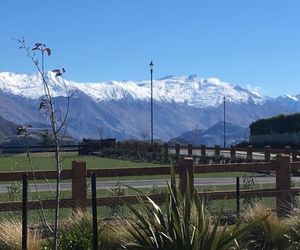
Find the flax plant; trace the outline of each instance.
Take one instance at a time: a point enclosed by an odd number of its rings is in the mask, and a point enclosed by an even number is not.
[[[134,206],[130,204],[127,205],[131,213],[131,219],[129,222],[128,231],[129,237],[124,243],[124,249],[168,249],[179,250],[183,249],[188,250],[217,250],[228,249],[231,247],[239,247],[236,240],[252,228],[260,224],[269,215],[263,216],[248,224],[243,224],[241,220],[234,226],[221,226],[220,223],[222,212],[221,210],[215,219],[210,215],[205,206],[202,198],[196,193],[191,193],[188,184],[184,195],[180,194],[176,186],[174,169],[172,167],[171,174],[171,182],[168,186],[168,195],[165,207],[165,213],[153,200],[148,197],[146,199],[138,198],[138,206]],[[189,178],[186,182],[189,183]]]

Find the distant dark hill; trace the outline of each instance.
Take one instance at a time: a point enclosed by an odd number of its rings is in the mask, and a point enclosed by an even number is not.
[[[5,146],[3,147],[18,146],[26,146],[26,142],[24,136],[25,135],[17,135],[17,129],[16,131],[17,124],[14,123],[7,120],[0,116],[0,145]],[[45,130],[49,131],[49,127],[47,124],[41,123],[33,123],[35,122],[29,124],[32,125],[32,128],[27,130],[29,134],[27,138],[28,142],[28,145],[34,146],[41,145],[45,145],[46,139],[45,134]],[[63,140],[63,145],[69,145],[78,144],[78,140],[68,135],[66,135]],[[48,144],[53,144],[53,142],[49,141]]]
[[[0,143],[3,140],[8,137],[16,134],[16,124],[5,119],[1,116],[0,117]]]
[[[8,137],[0,143],[4,147],[25,147],[26,145],[26,141],[23,135],[15,135]],[[45,144],[45,141],[43,137],[43,133],[41,132],[34,132],[29,135],[28,134],[27,141],[29,146],[45,146],[54,145],[54,143],[50,141],[48,142],[50,143]],[[77,145],[79,141],[71,137],[65,137],[62,142],[63,145]]]
[[[193,131],[188,131],[182,134],[178,137],[170,140],[169,143],[172,144],[178,143],[182,145],[186,145],[189,143],[196,145],[204,144],[208,146],[213,146],[221,143],[219,141],[223,142],[223,132],[224,126],[223,122],[219,122],[214,125],[206,130],[203,131],[197,134]],[[226,147],[241,142],[239,141],[248,140],[249,134],[249,128],[242,127],[229,122],[226,122]]]

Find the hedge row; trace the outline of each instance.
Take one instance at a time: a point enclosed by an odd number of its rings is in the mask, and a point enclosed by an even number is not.
[[[283,115],[283,114],[269,118],[265,119],[261,119],[251,123],[250,128],[250,134],[253,135],[276,134],[274,133],[291,133],[300,132],[300,113],[294,113],[296,114],[287,115]]]

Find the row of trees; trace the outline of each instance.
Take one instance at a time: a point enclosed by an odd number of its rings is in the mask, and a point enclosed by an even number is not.
[[[296,114],[287,115],[283,115],[283,114],[269,118],[265,119],[261,119],[251,123],[250,128],[250,134],[253,135],[265,135],[270,134],[291,133],[295,133],[300,132],[300,113],[294,113]]]

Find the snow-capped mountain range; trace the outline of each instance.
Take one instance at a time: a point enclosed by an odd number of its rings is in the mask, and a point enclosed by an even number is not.
[[[154,129],[155,137],[165,140],[169,139],[197,127],[207,129],[223,119],[223,98],[226,97],[227,119],[234,124],[244,127],[256,119],[281,113],[288,113],[300,110],[300,96],[287,95],[274,98],[264,96],[256,92],[243,88],[238,85],[224,82],[216,78],[201,78],[194,75],[187,76],[169,76],[153,81],[154,115]],[[62,79],[50,71],[47,76],[51,93],[54,97],[57,105],[63,107],[67,89],[69,93],[75,93],[71,101],[70,122],[69,132],[76,137],[97,137],[99,128],[105,127],[107,136],[115,136],[119,138],[140,138],[142,133],[149,130],[150,113],[150,81],[117,81],[90,83],[81,83]],[[40,124],[47,123],[44,116],[38,112],[39,99],[43,94],[42,78],[37,74],[19,74],[8,72],[0,72],[0,115],[8,120],[19,123],[33,123]]]
[[[187,76],[169,76],[158,80],[154,80],[153,85],[153,97],[155,101],[170,103],[174,102],[200,108],[221,105],[224,95],[228,101],[234,103],[246,103],[251,101],[257,104],[264,102],[266,98],[259,94],[242,88],[237,85],[227,83],[215,78],[208,78],[206,79],[200,78],[195,75]],[[69,91],[79,90],[86,94],[96,102],[116,100],[127,99],[131,99],[137,101],[150,101],[150,81],[118,81],[87,83],[81,83],[72,81],[64,80],[60,77],[55,77],[55,73],[49,72],[47,77],[51,91],[53,96],[66,96],[65,85]],[[33,99],[37,99],[43,95],[43,89],[42,80],[39,74],[25,75],[27,74],[17,74],[9,72],[4,72],[0,74],[0,88],[3,92]]]

